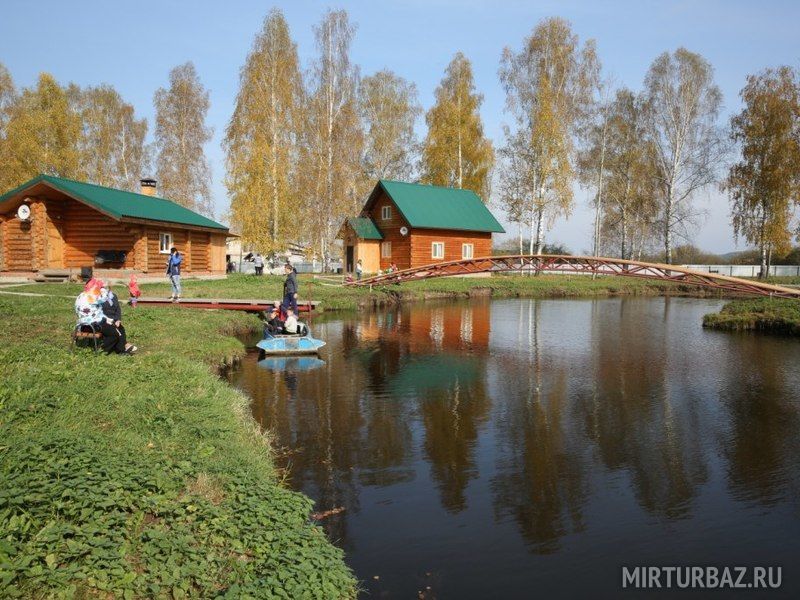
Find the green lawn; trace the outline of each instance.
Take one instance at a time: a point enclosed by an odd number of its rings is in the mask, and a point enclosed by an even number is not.
[[[143,352],[135,357],[94,355],[89,349],[69,353],[68,341],[73,322],[72,299],[56,296],[75,292],[76,286],[47,285],[57,295],[45,298],[0,295],[0,589],[3,597],[37,598],[68,597],[179,598],[183,597],[344,598],[355,596],[356,583],[341,554],[309,519],[312,501],[281,486],[273,467],[269,444],[249,415],[248,400],[215,375],[217,368],[244,354],[243,344],[230,334],[258,329],[257,318],[239,313],[141,307],[124,311],[127,331]]]
[[[716,291],[664,282],[624,277],[591,277],[575,275],[544,275],[536,277],[516,276],[496,276],[476,278],[442,278],[392,285],[374,286],[372,290],[360,287],[345,287],[314,279],[308,275],[301,275],[299,279],[300,299],[322,301],[322,310],[339,310],[440,297],[464,297],[476,293],[488,293],[496,297],[566,297],[603,296],[619,294],[648,295],[672,294],[683,295],[718,295]],[[186,279],[183,283],[183,297],[218,298],[252,298],[276,300],[282,297],[283,277],[234,274],[220,280],[198,280]],[[31,284],[6,289],[16,292],[30,292],[74,297],[82,287],[75,284]],[[165,282],[140,285],[144,296],[170,296],[170,285]],[[123,298],[127,293],[124,286],[119,286],[118,291]]]
[[[777,332],[795,336],[800,335],[800,300],[786,299],[757,298],[751,299],[734,300],[725,305],[719,312],[705,315],[703,322],[704,327],[734,331],[755,330]]]

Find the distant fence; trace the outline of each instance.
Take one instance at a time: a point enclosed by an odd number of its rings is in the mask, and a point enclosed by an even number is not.
[[[684,267],[700,271],[735,277],[758,277],[760,270],[760,265],[681,265]],[[796,276],[800,277],[800,265],[771,265],[769,269],[769,277],[789,277]]]

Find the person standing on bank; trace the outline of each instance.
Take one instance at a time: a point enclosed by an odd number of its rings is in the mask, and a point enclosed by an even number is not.
[[[181,270],[182,256],[175,247],[171,247],[170,254],[167,264],[166,274],[170,279],[172,286],[172,294],[169,299],[173,301],[178,301],[182,292],[180,280]]]
[[[297,307],[298,287],[296,275],[296,271],[291,264],[287,262],[284,266],[286,277],[283,288],[283,305],[285,309],[292,308],[295,313],[297,312]]]
[[[363,270],[363,266],[362,261],[360,258],[357,262],[356,267],[356,279],[360,281],[362,277]]]
[[[258,252],[255,256],[254,260],[255,274],[261,276],[259,275],[263,275],[264,261],[262,256]]]

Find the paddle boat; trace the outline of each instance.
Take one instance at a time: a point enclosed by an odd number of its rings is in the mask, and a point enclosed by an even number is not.
[[[316,354],[325,345],[324,341],[314,338],[306,324],[298,323],[298,334],[275,334],[271,333],[265,329],[264,334],[264,338],[255,345],[266,355],[273,356],[293,356],[307,354]]]

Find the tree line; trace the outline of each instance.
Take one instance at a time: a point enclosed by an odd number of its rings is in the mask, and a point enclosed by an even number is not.
[[[398,179],[471,189],[503,210],[517,230],[519,252],[541,253],[554,220],[571,214],[577,184],[589,190],[594,216],[592,253],[630,258],[657,255],[672,263],[677,243],[688,240],[704,217],[694,201],[699,192],[718,186],[729,195],[734,233],[757,247],[764,268],[773,254],[787,251],[798,231],[795,217],[800,183],[800,79],[796,70],[783,66],[750,76],[741,94],[744,107],[726,127],[719,122],[722,98],[709,61],[684,47],[655,57],[638,92],[618,85],[604,73],[594,40],[580,41],[568,21],[557,17],[541,20],[518,48],[504,48],[497,75],[506,95],[506,122],[499,149],[486,137],[479,111],[484,97],[476,89],[470,60],[460,52],[452,58],[435,93],[434,105],[424,114],[426,133],[419,141],[415,125],[423,113],[414,84],[386,68],[364,78],[349,56],[356,29],[344,10],[328,10],[315,28],[316,57],[305,70],[283,13],[273,8],[265,18],[242,67],[234,110],[224,132],[225,184],[230,200],[230,221],[244,243],[267,254],[284,249],[289,241],[307,242],[326,262],[335,255],[334,240],[343,218],[357,213],[376,178]],[[191,62],[171,70],[168,87],[156,90],[154,143],[146,144],[148,126],[111,86],[63,87],[44,72],[34,87],[17,91],[6,69],[0,65],[0,187],[7,189],[42,171],[134,191],[141,174],[154,171],[162,195],[211,215],[210,169],[202,148],[213,136],[205,122],[210,98]]]
[[[208,92],[203,88],[193,64],[187,63],[171,70],[169,88],[159,88],[153,97],[156,110],[154,140],[151,145],[146,142],[148,122],[136,117],[134,108],[110,85],[80,87],[74,84],[62,86],[49,73],[41,73],[35,85],[18,91],[6,67],[0,63],[0,189],[6,191],[39,174],[47,174],[138,192],[140,178],[155,169],[161,194],[193,209],[209,215],[213,213],[210,190],[211,175],[202,147],[211,137],[211,130],[204,125],[209,103]]]

